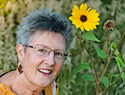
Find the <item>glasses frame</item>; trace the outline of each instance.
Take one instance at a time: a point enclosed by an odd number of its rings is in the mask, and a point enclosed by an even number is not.
[[[33,48],[35,52],[36,47],[39,46],[43,46],[48,48],[49,50],[48,55],[45,57],[49,56],[50,52],[53,51],[54,53],[54,57],[55,57],[55,52],[59,50],[63,51],[64,52],[63,57],[66,56],[67,57],[72,56],[68,53],[69,54],[65,54],[65,50],[63,49],[56,49],[54,50],[47,46],[40,44],[36,44],[36,46],[28,45],[23,45],[23,46],[31,48]],[[64,59],[60,60],[57,58],[59,61],[64,61],[62,60]],[[55,59],[55,58],[54,58],[54,59]]]

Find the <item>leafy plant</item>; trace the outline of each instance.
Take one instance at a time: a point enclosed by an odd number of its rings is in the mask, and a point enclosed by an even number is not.
[[[45,7],[49,7],[53,9],[55,11],[65,15],[65,16],[69,17],[72,8],[73,8],[74,4],[76,5],[80,5],[81,3],[85,3],[93,9],[95,8],[99,14],[100,19],[99,24],[97,27],[97,29],[93,29],[93,30],[89,32],[84,31],[84,32],[78,29],[74,29],[73,31],[75,31],[81,39],[81,41],[75,34],[75,33],[72,34],[73,38],[73,41],[69,50],[72,54],[72,57],[68,58],[64,63],[64,65],[61,72],[59,76],[59,95],[95,95],[97,82],[96,82],[94,70],[91,63],[91,60],[87,54],[86,50],[82,44],[83,41],[85,43],[84,44],[92,58],[97,73],[98,81],[101,77],[101,75],[105,68],[107,64],[107,59],[109,59],[110,58],[101,58],[97,52],[97,48],[101,50],[107,55],[107,48],[106,50],[107,44],[107,34],[106,36],[107,31],[102,31],[102,27],[104,23],[107,19],[112,19],[115,23],[115,27],[113,31],[109,31],[109,54],[110,56],[113,52],[113,50],[111,50],[111,44],[112,42],[116,43],[117,49],[122,57],[120,57],[124,63],[125,59],[125,45],[124,36],[118,45],[118,42],[121,36],[124,35],[124,31],[125,29],[124,25],[125,21],[124,19],[125,13],[125,0],[0,0],[0,74],[1,74],[16,68],[17,66],[17,59],[15,47],[16,47],[16,32],[17,26],[21,21],[21,19],[34,10],[37,9]],[[109,95],[124,95],[125,91],[125,79],[123,82],[123,79],[120,74],[120,71],[118,67],[118,63],[116,61],[116,57],[115,53],[114,53],[110,60],[109,64],[104,75],[108,79],[109,83],[109,88],[108,86],[104,94]],[[69,77],[72,73],[76,71],[79,66],[85,62],[89,63],[89,69],[85,69],[81,70],[76,73],[70,78]],[[100,42],[93,41],[85,39],[82,36],[87,33],[93,33],[94,35]],[[99,94],[101,94],[106,87],[105,86],[101,80],[99,88]],[[125,64],[124,64],[122,69],[124,69],[125,68]],[[92,38],[86,37],[90,39]],[[65,82],[63,81],[68,80]],[[102,79],[103,81],[103,76]]]
[[[100,83],[102,82],[104,84],[105,88],[101,93],[102,94],[104,94],[108,88],[112,85],[116,83],[117,80],[121,77],[123,80],[124,82],[125,74],[123,71],[125,70],[124,65],[125,65],[123,61],[123,57],[122,56],[117,49],[117,48],[119,44],[122,40],[125,35],[125,32],[117,44],[116,46],[114,42],[111,43],[111,47],[108,46],[110,46],[109,33],[112,32],[113,32],[114,26],[115,26],[113,21],[112,20],[108,20],[104,23],[104,27],[103,28],[107,34],[107,56],[106,53],[104,51],[98,48],[96,50],[97,53],[100,58],[104,60],[104,64],[106,64],[106,66],[100,78],[98,78],[97,72],[95,66],[95,64],[89,51],[86,47],[86,45],[84,44],[86,40],[89,40],[97,42],[101,42],[94,34],[91,30],[96,29],[96,25],[99,25],[98,21],[101,20],[98,18],[99,14],[95,12],[97,11],[95,9],[93,10],[89,10],[92,8],[88,8],[87,10],[87,5],[85,4],[81,4],[80,6],[80,10],[75,4],[74,7],[72,10],[72,16],[68,18],[72,21],[72,24],[74,24],[76,28],[80,28],[81,30],[79,33],[75,32],[75,33],[77,37],[80,41],[88,54],[89,57],[92,64],[92,65],[94,72],[95,79],[96,83],[96,95],[97,95],[101,92],[99,92],[99,88],[101,84]],[[117,63],[120,73],[117,77],[114,82],[110,83],[109,78],[105,74],[108,67],[111,61],[111,60],[114,56],[115,54],[115,59]],[[83,79],[89,81],[93,81],[94,77],[87,74],[85,74],[80,77]],[[83,69],[79,69],[81,66],[77,68],[75,72],[71,73],[71,76],[75,74],[76,74],[82,70]],[[85,34],[82,32],[86,32]],[[83,30],[85,29],[86,31]],[[115,76],[117,75],[112,75]],[[90,32],[87,32],[88,31]]]

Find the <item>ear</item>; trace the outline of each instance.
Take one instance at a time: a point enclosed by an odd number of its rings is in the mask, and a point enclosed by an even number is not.
[[[16,48],[17,52],[17,54],[19,62],[23,63],[22,62],[24,57],[24,49],[22,45],[21,44],[17,44]]]

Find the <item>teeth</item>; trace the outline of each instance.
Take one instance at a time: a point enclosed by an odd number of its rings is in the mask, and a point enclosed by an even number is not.
[[[43,70],[39,69],[40,72],[47,73],[47,74],[52,72],[49,70]]]

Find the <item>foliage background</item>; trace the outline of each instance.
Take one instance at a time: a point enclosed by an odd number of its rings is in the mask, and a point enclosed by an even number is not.
[[[47,7],[51,8],[55,11],[65,15],[67,17],[69,17],[71,12],[74,5],[74,4],[78,6],[83,3],[87,3],[88,6],[94,9],[97,9],[97,11],[100,15],[100,24],[97,29],[93,31],[96,36],[101,40],[101,43],[94,42],[88,41],[85,42],[86,46],[90,53],[94,61],[97,72],[99,76],[101,75],[103,70],[104,70],[105,64],[101,64],[103,60],[98,57],[96,52],[95,51],[96,48],[100,48],[106,52],[106,44],[107,46],[106,39],[107,39],[105,30],[104,32],[103,29],[103,25],[105,21],[109,19],[114,21],[116,26],[115,25],[115,29],[111,32],[110,33],[110,41],[113,41],[117,43],[120,38],[123,34],[125,29],[124,24],[125,26],[125,19],[124,21],[125,11],[125,0],[0,0],[0,74],[16,68],[17,67],[16,46],[16,33],[17,27],[22,20],[22,18],[26,16],[28,13],[40,8]],[[75,36],[74,32],[80,30],[76,29],[75,31],[74,25],[73,27],[74,29],[72,34],[73,40],[73,41],[69,49],[72,55],[72,57],[71,57],[66,60],[62,70],[60,74],[59,80],[60,88],[60,95],[93,95],[95,92],[95,83],[86,81],[82,79],[81,78],[80,76],[84,74],[88,74],[89,73],[93,75],[93,70],[85,70],[72,77],[71,79],[67,80],[69,75],[83,62],[87,62],[91,63],[87,54],[78,38]],[[124,95],[125,91],[125,81],[122,81],[122,79],[119,79],[119,80],[116,84],[112,86],[107,90],[106,95]],[[115,60],[112,60],[112,63],[110,64],[106,73],[109,73],[109,75],[119,73],[117,65]],[[123,56],[124,62],[125,60],[125,37],[120,44],[118,48],[118,49]],[[99,89],[103,91],[104,86],[102,85],[103,86]]]

